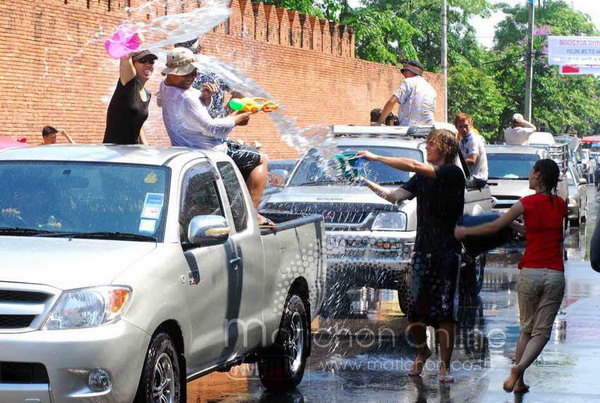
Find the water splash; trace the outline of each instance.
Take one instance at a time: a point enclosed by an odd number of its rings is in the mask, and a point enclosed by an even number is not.
[[[228,20],[230,16],[229,0],[206,0],[201,8],[195,8],[190,12],[168,15],[157,17],[148,22],[144,22],[148,14],[157,8],[162,8],[166,9],[167,5],[174,7],[174,2],[166,0],[155,0],[136,8],[127,8],[130,16],[124,25],[132,25],[144,38],[144,47],[154,50],[159,48],[197,38],[210,31],[219,24]]]
[[[171,0],[153,0],[134,8],[127,8],[128,18],[120,25],[109,31],[114,31],[123,25],[133,26],[144,38],[143,48],[151,49],[160,59],[156,65],[153,82],[161,77],[156,73],[161,70],[167,51],[173,44],[201,37],[220,24],[228,20],[230,16],[229,0],[212,0],[204,1],[201,8],[195,8],[190,11],[177,14],[169,14],[147,20],[157,10],[171,10],[178,9],[183,10],[183,3]],[[331,159],[338,152],[331,129],[323,125],[318,125],[301,128],[297,125],[295,119],[285,115],[282,111],[276,111],[269,114],[282,140],[301,154],[315,147],[325,160]],[[229,65],[213,57],[200,55],[198,61],[206,71],[212,71],[231,88],[248,96],[266,98],[282,104],[240,69]],[[154,126],[155,122],[150,119],[146,122],[146,133],[152,137],[161,130]],[[232,50],[220,51],[222,46],[217,43],[217,50],[222,53],[232,54]],[[331,170],[331,166],[324,165],[325,169]],[[151,115],[156,114],[157,110],[151,110]],[[97,34],[92,41],[97,43]],[[69,59],[79,56],[80,52]],[[286,105],[281,105],[284,112]],[[234,58],[239,62],[242,58]]]

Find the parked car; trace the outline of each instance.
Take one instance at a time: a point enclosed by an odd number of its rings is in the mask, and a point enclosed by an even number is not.
[[[106,402],[185,402],[186,381],[245,362],[257,362],[262,383],[269,389],[293,388],[301,381],[311,346],[310,324],[321,304],[326,274],[322,216],[268,216],[278,224],[273,228],[259,229],[251,199],[240,172],[224,153],[186,149],[130,146],[52,146],[0,151],[0,257],[0,326],[1,376],[0,401],[59,402],[83,401]]]
[[[587,215],[587,180],[579,175],[578,171],[573,166],[569,166],[569,169],[567,173],[567,181],[569,189],[568,206],[568,217],[571,226],[579,226],[581,222],[585,222]]]
[[[0,150],[10,148],[15,148],[28,147],[29,145],[27,142],[26,138],[21,138],[17,139],[7,136],[0,136]]]
[[[487,145],[486,150],[488,161],[488,165],[489,177],[488,182],[494,202],[494,209],[504,214],[516,202],[523,197],[535,193],[529,187],[528,177],[531,170],[538,160],[549,157],[545,149],[527,146],[509,145]]]
[[[348,289],[366,287],[397,289],[400,276],[409,263],[415,240],[417,224],[416,199],[393,204],[378,196],[365,186],[360,186],[350,182],[336,170],[338,161],[325,158],[314,148],[303,156],[282,191],[265,198],[264,212],[287,212],[307,214],[318,213],[323,214],[327,236],[328,276],[326,298],[328,302],[322,316],[338,315],[343,316],[350,308],[350,302],[347,296]],[[409,134],[408,127],[334,126],[337,148],[341,154],[366,149],[381,155],[410,158],[425,162],[425,137],[432,128],[424,128],[418,132]],[[376,162],[366,162],[363,168],[366,176],[371,180],[389,188],[397,188],[413,175]],[[465,214],[476,215],[491,211],[492,203],[489,187],[478,188],[470,181],[465,193]],[[470,264],[462,272],[465,278],[460,282],[464,293],[477,294],[481,288],[486,255],[479,255],[476,260],[465,258]]]

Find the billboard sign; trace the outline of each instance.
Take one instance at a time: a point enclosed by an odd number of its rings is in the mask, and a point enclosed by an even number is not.
[[[559,71],[561,75],[600,75],[600,66],[580,65],[564,65],[559,67]]]
[[[548,39],[548,63],[551,65],[587,65],[600,66],[600,37],[593,37],[575,36],[571,37],[559,36],[550,36]]]

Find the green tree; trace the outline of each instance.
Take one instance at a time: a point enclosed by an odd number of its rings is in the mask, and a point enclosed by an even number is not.
[[[600,93],[600,82],[595,77],[585,76],[561,76],[558,71],[558,66],[548,66],[546,48],[548,35],[593,35],[597,30],[588,16],[578,11],[562,0],[547,0],[540,3],[536,10],[536,36],[534,40],[534,74],[532,100],[533,122],[538,125],[543,123],[553,131],[558,132],[569,126],[580,134],[590,133],[600,118],[600,110],[596,107]],[[502,94],[507,100],[506,107],[501,116],[501,126],[507,126],[513,113],[523,111],[525,72],[526,35],[528,14],[525,6],[510,7],[502,4],[502,9],[508,16],[497,26],[495,51],[499,56],[497,62],[487,70],[495,79]]]
[[[460,112],[464,112],[468,113],[473,117],[475,126],[483,137],[489,140],[493,140],[498,132],[499,127],[499,117],[505,107],[505,101],[493,78],[489,76],[482,70],[471,66],[467,64],[462,64],[451,68],[449,72],[448,89],[449,95],[448,99],[449,109],[448,114],[450,122],[454,115]]]

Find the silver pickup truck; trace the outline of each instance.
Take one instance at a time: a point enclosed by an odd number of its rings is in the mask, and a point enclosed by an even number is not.
[[[346,181],[338,175],[331,175],[324,167],[328,165],[335,167],[336,161],[325,161],[317,150],[311,150],[302,157],[282,190],[265,198],[262,205],[264,212],[285,211],[308,214],[318,213],[324,216],[327,239],[328,276],[325,308],[321,315],[344,316],[351,306],[346,293],[347,289],[365,286],[396,289],[399,275],[409,262],[416,236],[417,219],[415,199],[393,204],[379,197],[366,187]],[[334,126],[338,152],[353,152],[366,149],[381,155],[410,158],[425,162],[425,137],[431,129],[426,127],[410,135],[408,127],[378,127]],[[368,162],[364,168],[369,179],[386,187],[395,189],[410,179],[412,175],[376,162]],[[464,214],[475,215],[492,211],[492,201],[489,187],[478,188],[469,181],[465,195]],[[462,270],[466,277],[462,283],[466,291],[478,294],[482,284],[486,256],[478,256],[471,270]]]
[[[260,377],[268,389],[292,388],[301,381],[310,348],[310,324],[321,303],[326,275],[322,216],[288,217],[285,223],[276,214],[270,217],[279,224],[271,228],[258,228],[251,200],[239,171],[225,154],[181,148],[159,148],[132,146],[50,146],[0,151],[0,333],[0,402],[59,402],[82,401],[107,402],[185,402],[187,380],[244,362],[257,362]]]

